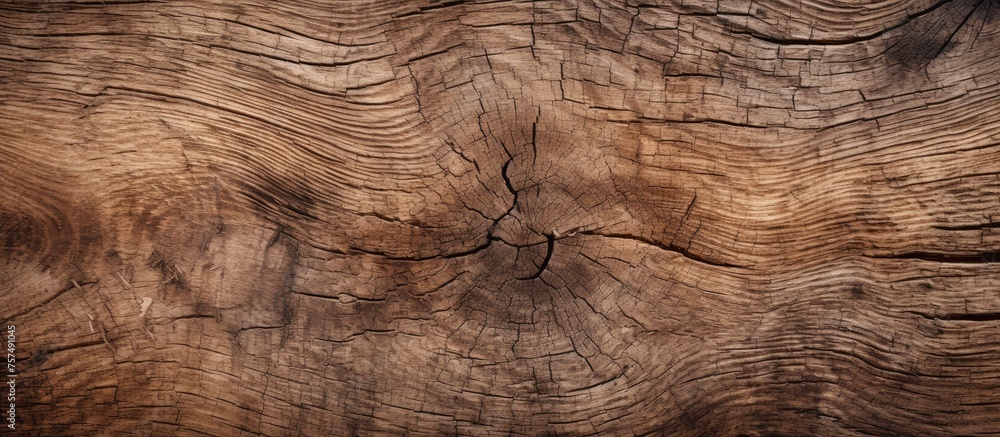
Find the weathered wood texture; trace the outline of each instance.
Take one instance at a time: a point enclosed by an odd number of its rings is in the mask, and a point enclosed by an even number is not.
[[[3,1],[0,14],[0,316],[18,329],[18,426],[25,435],[346,435],[350,434],[575,435],[928,435],[1000,433],[1000,3],[990,0],[836,1],[474,1],[130,2]]]

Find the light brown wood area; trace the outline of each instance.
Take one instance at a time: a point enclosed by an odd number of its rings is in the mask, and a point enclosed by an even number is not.
[[[1000,3],[994,0],[474,1],[31,1],[0,1],[0,319],[16,328],[17,434],[22,435],[921,435],[1000,434]]]

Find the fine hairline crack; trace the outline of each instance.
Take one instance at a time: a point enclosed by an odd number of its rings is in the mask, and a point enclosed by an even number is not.
[[[735,264],[712,260],[706,258],[692,252],[687,248],[682,247],[672,244],[666,244],[644,237],[622,233],[602,233],[595,231],[580,231],[579,234],[609,238],[623,239],[635,241],[656,247],[662,250],[676,253],[686,258],[700,263],[718,267],[735,268],[748,268],[748,266]]]

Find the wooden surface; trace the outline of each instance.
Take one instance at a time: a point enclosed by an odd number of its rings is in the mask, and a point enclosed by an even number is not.
[[[1000,4],[992,0],[835,1],[522,1],[140,2],[108,1],[2,1],[0,12],[0,319],[17,328],[17,427],[21,435],[898,435],[1000,434]]]

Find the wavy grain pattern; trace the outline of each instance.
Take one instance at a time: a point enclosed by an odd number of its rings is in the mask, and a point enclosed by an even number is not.
[[[19,432],[29,435],[980,435],[1000,432],[1000,71],[1000,3],[991,0],[779,1],[308,1],[219,3],[108,0],[71,2],[3,1],[0,12],[0,317],[19,331]]]

